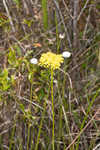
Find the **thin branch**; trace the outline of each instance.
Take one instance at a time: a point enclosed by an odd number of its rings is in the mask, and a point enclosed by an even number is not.
[[[25,0],[23,0],[23,4],[24,8],[26,14],[29,15],[29,11],[27,3]]]
[[[62,72],[68,77],[70,85],[70,88],[73,89],[72,83],[70,75],[66,72],[59,68],[60,71]]]
[[[89,10],[89,12],[86,23],[83,33],[83,39],[84,41],[85,37],[87,29],[90,19],[90,13],[92,9],[92,7],[90,7]]]
[[[70,84],[70,88],[72,91],[73,87],[72,82],[70,75],[66,72],[59,68],[59,70],[65,74],[68,78]],[[71,92],[69,92],[69,101],[68,99],[69,103],[69,108],[71,114]]]
[[[41,106],[33,102],[32,102],[28,99],[24,97],[18,96],[16,96],[20,99],[22,99],[34,105],[43,110],[44,110]]]
[[[73,3],[74,10],[73,15],[74,19],[73,20],[73,47],[76,49],[78,45],[78,31],[77,24],[78,10],[79,4],[79,0],[74,0],[74,5]]]
[[[63,0],[63,4],[64,4],[66,10],[71,18],[74,19],[74,18],[71,14],[69,9],[64,0]]]
[[[77,20],[78,22],[80,18],[86,8],[88,3],[89,3],[90,0],[87,0],[85,4],[80,13],[78,16]]]
[[[59,14],[61,18],[62,22],[64,26],[65,33],[66,33],[69,45],[70,48],[72,48],[72,46],[69,34],[66,26],[64,22],[64,19],[59,7],[58,2],[57,4],[56,0],[53,0],[54,3],[59,12]]]
[[[100,110],[98,109],[91,119],[86,125],[80,132],[72,142],[66,149],[67,150],[73,145],[80,136],[86,129],[90,124],[96,116]]]
[[[13,32],[15,32],[15,30],[13,22],[8,8],[5,0],[3,0],[3,3],[8,16],[11,26]]]

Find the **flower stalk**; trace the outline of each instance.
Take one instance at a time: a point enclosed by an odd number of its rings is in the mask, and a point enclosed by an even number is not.
[[[46,68],[50,69],[51,73],[51,82],[50,84],[51,88],[51,92],[52,106],[52,150],[56,149],[55,148],[54,145],[55,147],[55,141],[54,143],[55,137],[54,138],[55,133],[54,131],[55,125],[55,119],[54,104],[54,98],[53,91],[54,93],[53,88],[53,80],[54,70],[59,69],[61,65],[64,61],[64,57],[67,58],[65,57],[70,57],[71,54],[69,52],[65,52],[62,54],[55,54],[51,52],[46,52],[48,53],[43,53],[40,58],[39,61],[39,65],[45,68]]]
[[[52,119],[53,123],[52,130],[52,149],[54,150],[54,125],[55,127],[54,123],[55,125],[54,116],[54,103],[53,90],[53,69],[51,69],[51,92],[52,106]]]

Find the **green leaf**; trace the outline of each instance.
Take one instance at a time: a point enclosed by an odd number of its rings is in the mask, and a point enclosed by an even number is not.
[[[20,0],[12,0],[17,4],[15,5],[19,5],[20,4]]]
[[[23,104],[21,104],[19,105],[22,112],[25,113],[25,108]]]
[[[8,76],[8,69],[4,69],[0,74],[0,89],[4,91],[5,91],[9,89],[11,85],[10,82],[10,78]]]
[[[15,51],[10,49],[10,51],[8,55],[8,61],[10,65],[15,65],[16,63],[16,56]]]
[[[48,26],[48,19],[47,6],[47,0],[42,0],[42,7],[43,15],[43,19],[44,29],[47,30]]]
[[[17,45],[16,44],[15,48],[18,55],[19,56],[23,55],[22,54],[20,47]]]

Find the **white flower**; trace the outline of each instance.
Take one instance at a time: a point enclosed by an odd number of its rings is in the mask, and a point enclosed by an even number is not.
[[[10,81],[10,79],[11,78],[7,77],[7,80]]]
[[[71,53],[67,51],[66,51],[62,53],[62,56],[65,58],[69,58],[71,55]]]
[[[65,35],[65,33],[61,34],[59,34],[59,38],[62,39],[64,39]]]
[[[58,82],[55,78],[53,81],[57,86]]]
[[[32,58],[30,61],[31,64],[37,64],[38,62],[39,61],[35,58]]]

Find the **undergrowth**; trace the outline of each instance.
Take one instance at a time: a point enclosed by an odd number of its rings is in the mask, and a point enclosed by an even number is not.
[[[12,34],[11,24],[9,18],[6,18],[0,15],[0,26],[2,30],[0,34],[2,34],[0,52],[0,149],[3,150],[66,150],[92,150],[100,141],[99,117],[100,95],[100,74],[98,70],[100,64],[99,39],[98,33],[93,33],[95,34],[90,45],[88,44],[84,45],[84,40],[81,39],[83,32],[80,32],[80,40],[82,42],[79,51],[74,52],[74,48],[70,48],[66,39],[66,34],[64,29],[64,25],[62,22],[58,23],[57,13],[55,10],[53,20],[54,25],[52,29],[49,27],[50,15],[47,11],[53,7],[46,0],[42,0],[41,4],[37,5],[34,17],[29,14],[25,16],[22,6],[19,0],[13,0],[14,6],[22,21],[21,24],[15,20],[11,17],[15,25],[16,33]],[[65,58],[61,66],[55,69],[50,68],[39,65],[39,61],[43,53],[51,52],[53,53],[62,55],[62,52],[67,50],[71,53],[71,57]],[[38,63],[34,64],[29,61],[33,58],[37,59]],[[93,36],[91,27],[87,34],[87,39],[90,35]],[[64,18],[65,24],[66,26],[66,18]],[[47,8],[49,4],[50,8]],[[12,15],[16,14],[11,13]],[[11,8],[13,8],[13,4]]]

